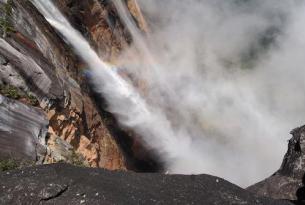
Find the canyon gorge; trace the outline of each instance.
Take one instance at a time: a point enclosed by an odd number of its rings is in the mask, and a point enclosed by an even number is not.
[[[305,61],[301,53],[305,50],[302,24],[305,20],[305,3],[295,0],[279,1],[231,0],[202,1],[192,0],[179,1],[145,0],[0,0],[0,204],[280,204],[305,204],[305,130],[303,126],[305,113],[305,84],[303,78]]]

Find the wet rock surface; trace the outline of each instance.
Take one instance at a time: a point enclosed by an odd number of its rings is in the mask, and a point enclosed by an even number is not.
[[[64,164],[56,164],[35,167],[22,170],[7,172],[0,174],[0,203],[3,204],[217,204],[221,205],[232,204],[242,204],[287,205],[291,204],[290,202],[256,197],[244,190],[222,179],[207,175],[190,176],[176,175],[148,174],[139,174],[127,172],[114,172],[98,169],[75,167]]]
[[[305,125],[304,126],[294,129],[291,133],[293,136],[289,141],[288,150],[285,156],[282,164],[280,169],[274,174],[270,177],[254,185],[249,187],[248,190],[260,196],[265,196],[280,199],[287,199],[294,200],[300,204],[305,204]]]

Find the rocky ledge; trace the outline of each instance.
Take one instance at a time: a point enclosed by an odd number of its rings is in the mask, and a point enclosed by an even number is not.
[[[120,171],[108,171],[103,169],[93,168],[76,167],[65,164],[54,164],[50,165],[44,165],[25,169],[6,172],[0,174],[0,204],[71,204],[134,204],[217,204],[221,205],[232,204],[250,204],[292,205],[291,201],[275,200],[263,197],[257,197],[249,192],[238,187],[220,178],[207,175],[194,175],[188,176],[182,175],[144,174]]]
[[[279,199],[288,199],[298,201],[298,204],[305,204],[305,125],[304,126],[294,129],[291,133],[293,136],[289,141],[288,150],[285,156],[282,164],[279,170],[274,174],[270,177],[254,185],[249,187],[248,190],[260,196],[265,196],[274,198]]]

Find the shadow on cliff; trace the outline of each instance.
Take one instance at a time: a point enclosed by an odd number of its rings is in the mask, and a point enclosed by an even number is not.
[[[125,129],[121,126],[119,124],[115,117],[110,113],[105,110],[107,104],[104,98],[93,90],[91,85],[88,83],[86,86],[89,92],[90,96],[95,102],[99,112],[103,120],[106,120],[105,124],[119,146],[124,155],[125,160],[125,164],[128,169],[138,172],[159,172],[164,171],[163,163],[154,151],[148,149],[140,142],[139,137],[134,137],[137,135],[130,130]]]
[[[305,205],[305,175],[304,173],[302,180],[303,186],[298,189],[296,193],[297,200],[292,202],[296,205]]]

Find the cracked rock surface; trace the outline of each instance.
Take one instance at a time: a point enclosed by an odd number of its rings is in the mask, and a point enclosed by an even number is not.
[[[44,165],[26,169],[7,172],[0,174],[0,204],[55,204],[59,205],[64,204],[147,204],[217,204],[221,205],[232,204],[254,204],[287,205],[291,204],[290,202],[258,197],[254,196],[250,193],[222,179],[207,175],[190,176],[178,175],[150,174],[143,174],[119,171],[108,171],[100,169],[76,167],[65,164],[54,164],[52,165]]]

